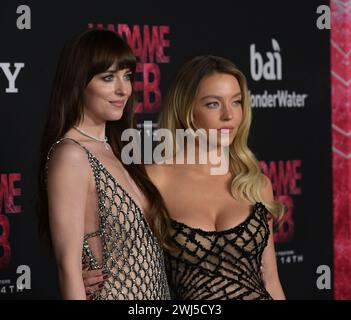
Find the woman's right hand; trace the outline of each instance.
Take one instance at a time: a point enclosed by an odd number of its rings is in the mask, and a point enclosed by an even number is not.
[[[92,270],[88,270],[88,267],[84,267],[82,271],[83,280],[86,294],[87,298],[89,299],[94,292],[102,288],[103,286],[103,281],[107,279],[108,275],[103,273],[103,269]]]

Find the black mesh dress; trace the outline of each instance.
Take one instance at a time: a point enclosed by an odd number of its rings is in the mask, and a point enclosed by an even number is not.
[[[82,147],[85,151],[94,175],[96,190],[98,197],[98,218],[99,223],[96,227],[96,231],[85,235],[82,251],[82,261],[92,269],[104,269],[109,277],[103,282],[103,286],[93,293],[92,299],[144,300],[170,299],[169,289],[165,269],[163,252],[157,239],[152,232],[140,208],[129,193],[121,186],[103,165],[90,151],[73,139],[69,139]],[[52,149],[65,138],[54,144],[48,155],[48,163]]]
[[[245,300],[264,299],[273,299],[264,287],[260,272],[262,253],[267,244],[270,232],[268,223],[267,210],[263,204],[256,203],[247,219],[235,227],[222,231],[206,231],[188,226],[171,219],[171,234],[173,242],[180,251],[173,253],[168,253],[166,257],[166,266],[169,278],[169,283],[175,299],[187,300],[234,299]]]

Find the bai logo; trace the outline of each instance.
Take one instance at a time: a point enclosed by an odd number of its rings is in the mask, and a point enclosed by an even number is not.
[[[272,39],[273,52],[266,52],[266,59],[264,59],[262,54],[256,50],[256,45],[251,43],[250,48],[250,70],[252,78],[256,81],[259,81],[262,77],[266,80],[282,80],[282,62],[279,43],[276,41],[278,40]]]

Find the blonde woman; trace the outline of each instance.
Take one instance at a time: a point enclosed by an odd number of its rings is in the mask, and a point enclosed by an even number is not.
[[[198,160],[193,164],[167,164],[146,166],[147,171],[151,179],[161,193],[170,217],[169,231],[171,242],[177,250],[169,250],[167,254],[169,283],[177,299],[285,299],[278,275],[273,238],[273,218],[282,215],[283,205],[274,201],[271,182],[267,177],[262,174],[257,160],[246,144],[251,120],[250,98],[245,77],[232,62],[220,57],[212,56],[198,56],[183,65],[171,86],[160,117],[160,128],[170,129],[174,138],[177,129],[215,129],[218,133],[218,144],[216,149],[229,148],[229,169],[226,175],[211,175],[212,163],[200,164]],[[227,142],[220,140],[227,137]],[[195,150],[200,147],[196,143]]]

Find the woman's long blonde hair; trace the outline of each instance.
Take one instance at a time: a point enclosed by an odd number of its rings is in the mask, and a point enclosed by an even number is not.
[[[252,204],[259,202],[264,204],[273,217],[280,218],[284,211],[284,206],[282,203],[275,201],[268,203],[263,200],[261,193],[262,188],[265,182],[258,161],[247,145],[248,136],[252,118],[251,103],[246,78],[242,72],[230,61],[224,58],[210,55],[198,56],[185,63],[178,72],[175,79],[170,87],[161,112],[159,122],[159,127],[170,129],[174,138],[176,135],[176,129],[190,129],[197,130],[193,120],[193,112],[194,100],[197,94],[199,87],[201,81],[206,77],[216,73],[228,74],[234,76],[239,83],[242,96],[242,120],[233,143],[229,147],[229,169],[234,177],[231,184],[231,192],[234,198],[247,200]],[[176,150],[176,145],[173,145],[173,150]]]

